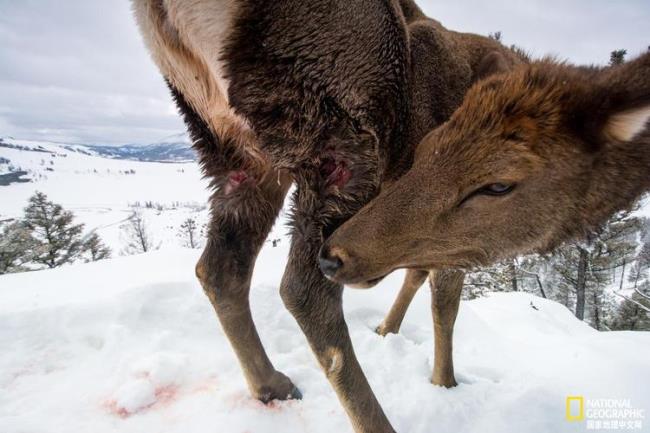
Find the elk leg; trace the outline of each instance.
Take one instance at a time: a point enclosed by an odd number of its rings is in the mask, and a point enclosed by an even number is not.
[[[206,247],[196,267],[196,274],[213,306],[224,331],[230,342],[238,359],[252,395],[265,403],[275,399],[300,398],[300,392],[286,376],[274,369],[263,347],[253,322],[248,298],[252,273],[256,258],[281,208],[290,183],[288,176],[283,177],[271,171],[258,184],[252,180],[240,182],[243,175],[238,171],[228,177],[212,199],[212,215]]]
[[[403,284],[395,301],[386,317],[376,330],[379,335],[384,336],[390,333],[398,333],[403,319],[414,296],[418,290],[422,285],[428,276],[428,272],[417,270],[407,270]]]
[[[332,227],[326,225],[318,206],[319,201],[314,199],[316,192],[311,196],[300,188],[299,184],[295,203],[294,232],[287,267],[281,283],[281,296],[287,308],[298,322],[327,378],[330,382],[349,417],[356,433],[385,433],[394,431],[376,398],[359,364],[355,354],[344,317],[342,306],[342,286],[325,278],[318,265],[318,254],[323,241],[323,231],[333,231]]]
[[[453,360],[453,330],[459,307],[460,299],[464,278],[464,272],[456,270],[435,270],[430,272],[430,278],[434,332],[434,365],[432,379],[432,384],[448,387],[453,387],[457,385],[454,375]]]

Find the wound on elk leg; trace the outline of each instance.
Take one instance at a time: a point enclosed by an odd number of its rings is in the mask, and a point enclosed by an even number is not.
[[[235,191],[244,183],[249,180],[249,176],[246,172],[242,170],[234,171],[229,173],[227,182],[225,186],[225,191],[224,189],[226,195],[230,194]]]
[[[320,172],[325,181],[326,186],[334,186],[341,188],[346,185],[352,176],[351,172],[344,161],[338,161],[331,158],[325,158],[320,165]]]

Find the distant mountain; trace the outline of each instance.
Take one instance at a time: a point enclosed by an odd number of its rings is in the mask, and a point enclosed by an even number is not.
[[[66,150],[89,155],[99,156],[107,158],[148,162],[187,162],[196,160],[197,156],[191,145],[189,137],[184,133],[171,135],[151,144],[98,145],[82,144],[73,144],[19,140],[9,137],[0,138],[0,147],[36,152],[50,152],[38,143],[49,143]]]
[[[191,148],[191,143],[188,137],[185,133],[180,133],[169,136],[157,142],[150,144],[130,144],[113,146],[103,145],[83,145],[100,156],[116,159],[120,159],[153,162],[177,162],[192,161],[196,160],[196,152]]]

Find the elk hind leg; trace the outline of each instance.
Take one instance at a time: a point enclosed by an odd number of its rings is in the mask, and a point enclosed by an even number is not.
[[[381,324],[377,327],[376,331],[379,335],[384,336],[390,333],[398,333],[404,317],[415,294],[425,281],[428,275],[428,271],[414,270],[407,270],[403,284],[396,299],[387,315]]]
[[[460,299],[464,278],[464,272],[456,270],[433,270],[430,275],[433,323],[434,327],[434,366],[431,380],[433,384],[448,387],[453,387],[457,385],[454,374],[453,359],[453,330],[459,307]]]

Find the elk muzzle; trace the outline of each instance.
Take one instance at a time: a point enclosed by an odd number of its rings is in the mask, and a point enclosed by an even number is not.
[[[340,247],[332,246],[327,242],[322,247],[319,254],[319,265],[323,274],[330,280],[356,288],[363,289],[372,287],[379,283],[388,273],[383,273],[376,275],[368,273],[372,264],[366,263],[355,255],[347,251]]]

